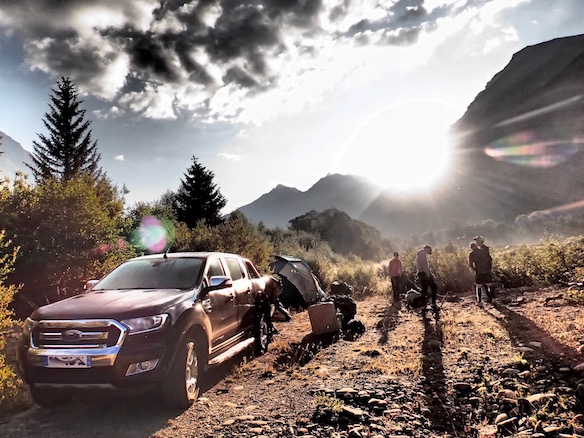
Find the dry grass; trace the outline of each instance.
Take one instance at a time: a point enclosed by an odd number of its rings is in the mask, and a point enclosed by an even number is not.
[[[455,310],[448,306],[441,319],[444,345],[443,350],[443,359],[447,377],[461,379],[461,373],[465,370],[471,373],[474,368],[481,367],[491,361],[491,358],[498,358],[498,361],[511,362],[514,354],[514,349],[508,334],[491,314],[484,311],[479,307],[472,304],[458,306]],[[496,312],[493,308],[491,311]]]
[[[419,315],[407,310],[399,311],[395,317],[398,322],[392,329],[387,331],[387,337],[382,337],[382,329],[378,325],[385,316],[391,302],[384,296],[375,295],[358,302],[358,310],[357,317],[366,325],[366,332],[356,340],[350,343],[351,348],[340,358],[339,365],[347,370],[352,370],[356,373],[362,373],[381,374],[394,377],[399,376],[406,376],[411,379],[419,376],[421,369],[420,357],[423,334],[423,328]]]
[[[383,344],[378,347],[382,353],[379,357],[373,358],[371,362],[365,369],[385,374],[391,376],[407,376],[411,378],[416,378],[420,375],[422,367],[421,360],[423,333],[424,331],[422,322],[416,314],[408,311],[404,311],[399,314],[400,321],[392,331],[388,332],[387,343]]]

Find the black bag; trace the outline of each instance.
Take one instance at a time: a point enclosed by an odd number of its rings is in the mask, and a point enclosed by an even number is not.
[[[334,295],[329,298],[334,303],[337,313],[342,313],[342,318],[341,325],[344,330],[347,326],[347,325],[355,316],[357,312],[357,307],[356,303],[352,297],[347,295]]]
[[[333,295],[351,295],[352,293],[352,287],[345,282],[334,281],[330,286],[330,294]]]

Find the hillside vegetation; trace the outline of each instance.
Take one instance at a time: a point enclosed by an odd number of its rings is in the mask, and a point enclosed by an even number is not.
[[[163,248],[175,251],[213,250],[239,253],[253,260],[263,272],[267,272],[271,254],[283,254],[300,257],[307,261],[325,289],[335,280],[345,282],[352,286],[356,297],[375,295],[387,298],[391,293],[390,280],[384,275],[387,259],[367,260],[370,248],[376,248],[376,258],[388,253],[379,242],[375,246],[373,240],[378,234],[334,210],[320,215],[313,212],[298,220],[290,230],[272,229],[252,224],[242,213],[234,213],[214,227],[201,220],[193,229],[180,222],[164,199],[151,204],[140,204],[125,212],[115,206],[115,192],[106,186],[95,186],[81,180],[72,180],[65,185],[31,186],[20,180],[14,191],[3,189],[0,205],[2,221],[0,225],[21,246],[19,255],[7,246],[2,254],[12,254],[10,269],[4,269],[5,290],[10,290],[4,302],[9,303],[18,283],[21,288],[12,304],[25,316],[34,306],[79,293],[85,280],[102,276],[118,262],[129,256],[150,252],[141,233],[145,219],[157,217],[166,240]],[[560,238],[546,237],[539,244],[491,248],[498,289],[527,286],[535,288],[580,282],[584,277],[584,237]],[[473,275],[468,266],[468,250],[464,241],[456,246],[450,243],[436,246],[430,260],[441,292],[458,294],[470,291],[473,286]],[[6,363],[0,358],[1,409],[10,410],[22,405],[23,397],[11,398],[11,394],[26,391],[16,376],[14,357],[6,357]],[[366,248],[365,253],[353,250],[344,255],[332,249],[339,248],[338,236],[356,236],[362,239],[356,247]],[[410,247],[400,252],[411,287],[415,285],[414,258],[418,247]],[[565,297],[573,302],[584,302],[584,295],[576,286]],[[20,230],[29,230],[34,223],[38,224],[36,234],[29,235]],[[2,320],[8,322],[11,316],[5,312]],[[26,273],[33,269],[37,271],[27,279]],[[54,217],[54,221],[42,221],[49,216]],[[334,225],[334,233],[325,232]],[[20,294],[22,306],[16,306]],[[35,285],[46,284],[43,289]],[[76,208],[64,208],[73,204]]]

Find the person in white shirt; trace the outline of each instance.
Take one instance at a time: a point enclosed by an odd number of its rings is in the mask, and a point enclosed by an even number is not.
[[[420,281],[422,298],[424,305],[426,304],[426,295],[429,286],[431,290],[432,305],[436,307],[436,301],[437,287],[428,264],[427,255],[432,254],[432,248],[428,245],[418,251],[416,257],[416,264],[417,274]]]

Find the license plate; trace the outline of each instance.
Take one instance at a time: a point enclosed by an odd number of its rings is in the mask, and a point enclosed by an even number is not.
[[[44,366],[50,368],[90,368],[92,365],[92,358],[87,356],[44,356]]]

